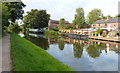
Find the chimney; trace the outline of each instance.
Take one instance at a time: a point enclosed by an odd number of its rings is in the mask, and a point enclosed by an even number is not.
[[[105,18],[109,19],[113,18],[109,15]]]

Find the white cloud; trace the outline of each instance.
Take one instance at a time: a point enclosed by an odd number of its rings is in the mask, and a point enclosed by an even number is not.
[[[114,16],[118,14],[118,5],[117,5],[119,0],[28,0],[30,1],[26,0],[23,0],[23,2],[27,5],[25,9],[24,7],[25,12],[30,11],[32,9],[46,9],[49,14],[51,14],[51,19],[57,19],[59,20],[60,18],[64,18],[69,21],[71,22],[74,18],[76,8],[81,7],[83,7],[86,13],[85,14],[86,16],[88,12],[95,8],[97,8],[101,9],[104,15],[110,15]]]

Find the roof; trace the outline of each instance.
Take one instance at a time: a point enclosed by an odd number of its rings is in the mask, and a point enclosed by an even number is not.
[[[111,19],[99,20],[96,21],[92,24],[96,24],[107,23],[113,23],[120,22],[120,18],[111,18]]]
[[[50,20],[51,23],[54,23],[59,24],[59,20]],[[66,23],[66,24],[70,24],[67,20]]]

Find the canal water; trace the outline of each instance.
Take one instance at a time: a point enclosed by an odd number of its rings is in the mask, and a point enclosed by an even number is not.
[[[70,66],[71,67],[76,71],[118,71],[118,56],[120,52],[120,50],[118,48],[119,44],[114,42],[109,42],[94,40],[87,40],[87,41],[83,39],[81,40],[82,39],[77,39],[69,37],[64,37],[58,36],[60,37],[55,36],[51,36],[47,37],[44,35],[42,35],[30,33],[28,35],[18,34],[20,35],[33,43],[42,48],[45,50],[54,57],[56,58],[63,63]]]

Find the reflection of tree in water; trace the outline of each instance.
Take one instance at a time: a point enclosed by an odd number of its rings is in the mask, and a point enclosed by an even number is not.
[[[102,49],[101,45],[95,44],[91,45],[89,45],[89,46],[86,50],[88,53],[92,58],[96,58],[99,57]]]
[[[62,40],[58,40],[59,49],[62,50],[64,50],[65,42]]]
[[[74,53],[74,57],[79,58],[81,58],[83,50],[83,47],[85,46],[78,44],[80,43],[75,43],[74,45],[73,43]]]
[[[31,38],[27,40],[29,40],[33,43],[37,45],[46,50],[50,49],[49,48],[48,40],[42,37],[38,37],[28,36]]]
[[[112,45],[108,48],[110,48],[110,50],[114,51],[116,53],[120,54],[120,50],[119,45]],[[117,46],[117,47],[116,48],[116,46]]]

